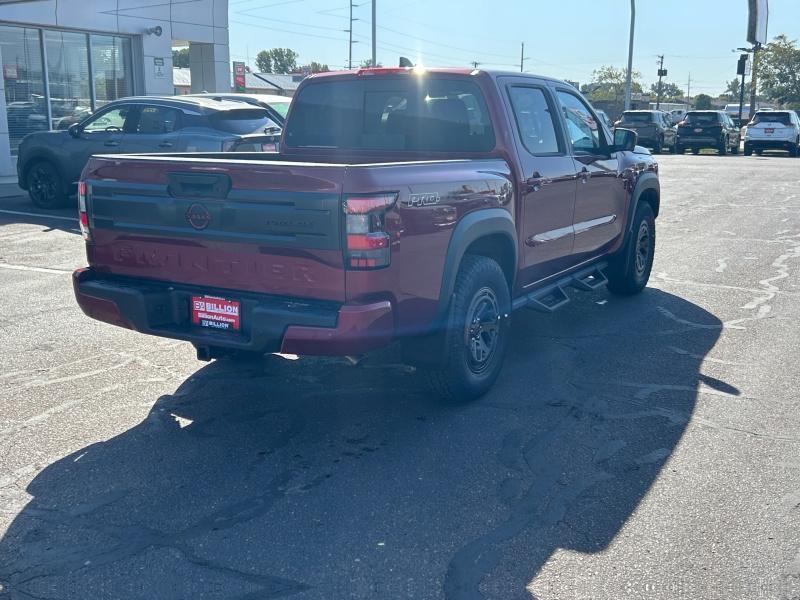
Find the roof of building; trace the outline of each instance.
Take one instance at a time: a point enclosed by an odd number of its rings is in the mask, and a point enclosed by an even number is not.
[[[246,90],[262,90],[275,93],[282,92],[294,92],[305,75],[300,74],[294,75],[281,75],[269,73],[245,73]],[[180,87],[191,87],[191,72],[189,68],[173,67],[173,85]],[[234,87],[233,75],[231,75],[231,87]]]

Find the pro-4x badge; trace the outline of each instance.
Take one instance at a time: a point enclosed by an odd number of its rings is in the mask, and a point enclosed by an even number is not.
[[[410,207],[419,207],[438,204],[440,201],[440,197],[438,192],[434,192],[432,193],[424,193],[410,194],[404,201],[405,204]]]

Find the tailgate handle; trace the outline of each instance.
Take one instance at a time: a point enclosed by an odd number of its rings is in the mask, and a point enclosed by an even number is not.
[[[176,197],[209,198],[214,198],[225,199],[230,191],[231,185],[230,177],[226,174],[177,173],[168,173],[168,191],[171,196]]]

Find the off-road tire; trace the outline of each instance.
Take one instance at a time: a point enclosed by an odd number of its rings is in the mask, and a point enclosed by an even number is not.
[[[509,338],[511,303],[508,283],[502,270],[496,261],[482,256],[466,255],[460,266],[449,308],[443,336],[444,357],[441,367],[424,371],[430,386],[442,399],[452,402],[468,402],[485,394],[495,382],[501,370]],[[485,349],[487,353],[484,360],[476,360],[476,353],[481,356]]]
[[[619,295],[633,295],[642,291],[648,282],[653,262],[656,232],[654,211],[648,202],[639,202],[634,217],[628,239],[623,247],[612,259],[607,272],[609,291]]]
[[[53,164],[46,160],[38,160],[27,169],[26,182],[30,199],[36,207],[49,210],[66,206],[68,199],[68,195],[66,185],[61,174]]]

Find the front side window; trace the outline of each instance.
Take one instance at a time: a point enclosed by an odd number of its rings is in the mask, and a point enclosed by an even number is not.
[[[181,112],[178,109],[160,106],[144,106],[141,110],[135,132],[142,134],[161,134],[170,133],[177,130]]]
[[[88,133],[99,132],[120,132],[125,130],[126,121],[132,117],[133,110],[131,106],[124,105],[103,112],[95,116],[84,124],[83,131]]]
[[[568,92],[558,91],[558,97],[562,107],[567,129],[567,133],[573,152],[577,154],[596,154],[600,152],[602,144],[598,125],[587,105],[577,97]]]
[[[288,146],[354,150],[371,150],[462,153],[489,152],[495,147],[495,136],[483,94],[475,83],[464,79],[423,75],[402,74],[396,77],[372,77],[355,80],[319,82],[305,86],[293,100],[292,117],[288,122],[284,140]]]
[[[552,113],[544,92],[540,88],[515,86],[509,89],[509,93],[513,110],[521,140],[526,149],[533,154],[555,154],[561,152]]]

